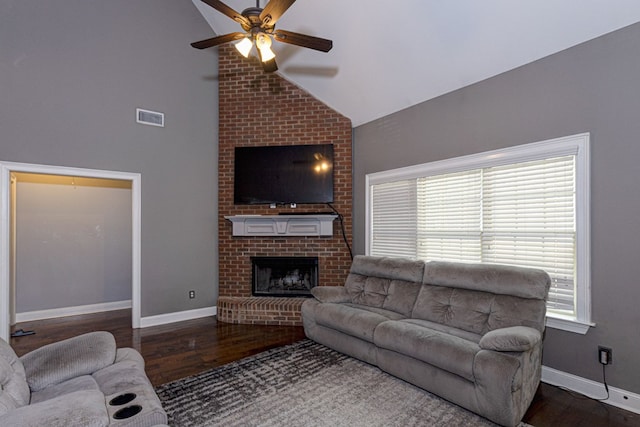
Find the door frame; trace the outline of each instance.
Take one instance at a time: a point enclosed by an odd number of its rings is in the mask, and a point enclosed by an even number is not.
[[[132,252],[132,328],[140,328],[141,318],[141,174],[124,172],[57,166],[21,163],[0,161],[0,337],[9,343],[10,336],[10,302],[12,298],[10,288],[11,257],[10,230],[11,207],[10,190],[11,172],[17,172],[55,175],[122,180],[131,181],[132,203],[132,234],[131,238]]]

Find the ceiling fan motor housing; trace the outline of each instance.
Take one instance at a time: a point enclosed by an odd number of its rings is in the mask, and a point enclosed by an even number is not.
[[[269,20],[270,22],[272,16],[268,15],[262,20],[260,19],[260,15],[264,9],[255,7],[251,7],[243,10],[242,15],[250,21],[251,27],[245,24],[241,24],[243,29],[248,32],[254,33],[261,30],[263,31],[267,30],[268,31],[273,30],[275,25],[269,25]]]

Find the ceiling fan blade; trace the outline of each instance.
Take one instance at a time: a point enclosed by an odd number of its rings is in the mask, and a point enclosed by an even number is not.
[[[332,48],[333,44],[331,40],[311,36],[283,30],[276,30],[273,34],[276,41],[291,44],[316,50],[324,52],[329,52]]]
[[[260,14],[259,18],[262,22],[262,28],[269,27],[273,27],[275,24],[289,7],[296,1],[294,0],[270,0],[266,5]]]
[[[201,0],[205,3],[239,23],[244,26],[251,27],[251,22],[247,18],[222,2],[218,0]]]
[[[217,46],[223,44],[236,40],[238,40],[246,36],[244,33],[236,32],[203,40],[197,42],[191,43],[191,46],[198,49],[205,49],[211,47]]]

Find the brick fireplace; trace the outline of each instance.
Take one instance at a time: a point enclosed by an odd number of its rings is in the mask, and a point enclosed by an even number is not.
[[[219,215],[218,219],[219,241],[219,282],[218,319],[225,322],[251,324],[301,325],[300,307],[305,297],[252,296],[252,257],[318,257],[318,285],[339,285],[344,282],[351,262],[350,256],[342,237],[340,221],[334,220],[332,236],[240,237],[232,235],[232,225],[224,216],[243,215],[275,215],[283,213],[330,211],[326,205],[299,205],[294,209],[283,205],[271,210],[268,205],[234,205],[233,194],[234,150],[236,146],[288,145],[301,144],[334,144],[334,207],[342,215],[347,238],[351,244],[352,216],[352,177],[351,173],[352,153],[352,126],[350,120],[336,112],[295,85],[276,74],[265,74],[255,59],[243,59],[231,45],[219,46]]]

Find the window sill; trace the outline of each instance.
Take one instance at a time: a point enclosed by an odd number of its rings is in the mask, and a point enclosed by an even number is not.
[[[549,314],[546,318],[546,326],[552,328],[580,334],[585,335],[590,327],[594,327],[596,323],[585,322],[576,320],[571,318],[565,317],[556,316],[552,317]]]

